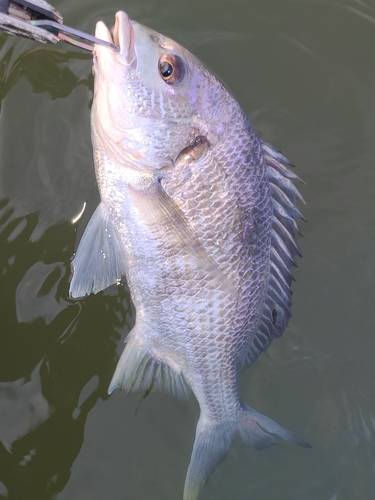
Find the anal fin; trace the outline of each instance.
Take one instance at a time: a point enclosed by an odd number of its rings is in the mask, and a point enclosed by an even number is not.
[[[125,348],[118,362],[116,369],[109,386],[108,393],[110,394],[117,388],[121,388],[129,392],[140,390],[146,391],[151,387],[157,390],[164,391],[172,394],[176,397],[185,398],[190,394],[190,388],[185,380],[181,369],[177,366],[171,367],[171,363],[164,359],[157,359],[149,349],[144,344],[138,333],[138,325],[136,325],[130,333],[127,339]]]

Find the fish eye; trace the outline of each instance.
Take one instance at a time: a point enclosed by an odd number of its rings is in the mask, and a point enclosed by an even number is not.
[[[175,84],[181,82],[185,74],[185,65],[183,61],[179,56],[171,54],[164,54],[159,60],[159,72],[162,78],[166,83],[171,84]]]

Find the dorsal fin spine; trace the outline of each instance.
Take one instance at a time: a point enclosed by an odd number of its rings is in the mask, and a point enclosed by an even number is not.
[[[273,207],[273,217],[271,233],[270,264],[270,275],[262,314],[257,333],[252,332],[249,341],[249,349],[247,357],[244,361],[244,365],[249,365],[258,357],[261,352],[267,348],[273,339],[280,336],[283,332],[291,315],[290,311],[292,294],[291,285],[293,278],[290,267],[296,266],[294,255],[302,256],[299,248],[295,241],[295,235],[301,233],[295,219],[303,217],[296,204],[298,199],[305,203],[302,196],[292,181],[304,182],[289,169],[293,165],[278,151],[266,143],[262,143],[265,165],[267,169],[271,191]]]

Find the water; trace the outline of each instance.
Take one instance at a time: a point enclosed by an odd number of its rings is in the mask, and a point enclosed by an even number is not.
[[[373,212],[375,193],[374,165],[375,159],[375,5],[369,0],[204,0],[131,0],[127,1],[56,0],[53,5],[63,14],[65,23],[92,34],[99,18],[112,25],[114,12],[123,8],[133,18],[178,40],[206,63],[223,80],[244,107],[262,137],[279,148],[297,165],[297,172],[308,184],[301,189],[307,201],[301,246],[304,255],[295,274],[293,316],[283,337],[273,343],[241,380],[243,397],[251,406],[298,433],[313,445],[311,450],[284,444],[259,453],[236,442],[201,494],[199,500],[369,500],[375,498],[375,399],[374,326],[375,224]],[[108,398],[106,391],[125,337],[135,320],[127,289],[114,287],[81,301],[68,299],[69,263],[78,241],[98,201],[92,161],[89,118],[93,84],[90,55],[66,45],[46,46],[0,34],[0,498],[15,500],[145,500],[174,500],[182,498],[183,484],[193,442],[199,407],[193,399],[183,403],[163,394],[153,393],[145,400],[138,394],[128,396],[118,391]],[[88,204],[83,218],[74,225],[71,221],[87,200]]]

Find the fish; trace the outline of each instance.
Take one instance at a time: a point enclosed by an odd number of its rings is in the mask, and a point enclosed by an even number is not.
[[[163,390],[179,397],[195,396],[200,406],[200,413],[182,500],[196,500],[200,490],[227,453],[235,435],[239,434],[244,444],[260,449],[276,444],[280,438],[309,448],[302,438],[246,405],[238,393],[238,377],[241,370],[251,365],[285,329],[290,318],[292,269],[300,252],[295,240],[300,231],[296,221],[302,217],[297,200],[304,201],[294,182],[302,180],[293,172],[291,163],[277,150],[259,138],[244,111],[227,89],[194,55],[174,41],[130,19],[124,11],[118,11],[112,33],[102,21],[97,22],[95,36],[117,46],[118,52],[96,45],[93,56],[95,79],[91,126],[96,177],[101,201],[86,228],[72,262],[71,297],[78,298],[97,293],[125,277],[136,312],[135,325],[129,334],[108,390],[109,394],[119,387],[127,391]]]

